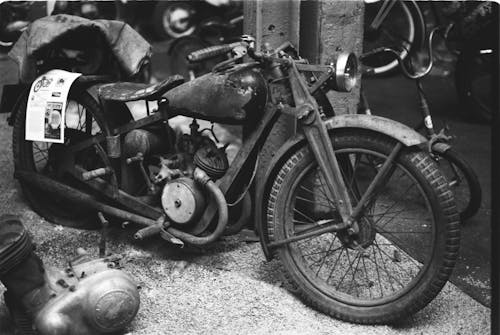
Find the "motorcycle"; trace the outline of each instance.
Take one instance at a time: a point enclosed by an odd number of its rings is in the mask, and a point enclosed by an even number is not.
[[[0,3],[0,48],[7,50],[14,44],[24,30],[26,30],[30,22],[29,13],[29,9],[32,4],[32,1],[8,1]]]
[[[266,259],[280,259],[287,278],[304,301],[323,313],[347,321],[367,324],[391,322],[419,311],[434,298],[449,278],[458,254],[459,240],[459,221],[452,194],[433,160],[425,151],[426,139],[409,127],[382,117],[366,115],[336,115],[325,94],[330,90],[349,92],[357,80],[357,58],[351,53],[341,53],[331,65],[314,65],[292,54],[290,43],[257,53],[253,37],[243,36],[241,41],[195,51],[187,57],[194,63],[231,52],[233,57],[216,65],[211,72],[185,83],[182,77],[174,76],[154,85],[124,82],[98,83],[98,102],[86,90],[97,77],[81,76],[69,91],[63,144],[26,141],[26,102],[14,109],[13,149],[15,174],[26,198],[37,213],[54,223],[81,228],[95,227],[106,220],[104,215],[140,225],[133,237],[140,239],[159,234],[164,240],[179,246],[208,246],[238,226],[239,213],[230,209],[251,199],[255,214],[255,225]],[[225,151],[228,143],[219,143],[211,128],[201,129],[197,120],[248,126],[249,131],[231,164]],[[298,124],[297,134],[277,150],[267,168],[259,164],[259,154],[267,145],[273,126],[280,118],[293,118]],[[193,117],[189,133],[180,134],[170,126],[170,120],[177,115]],[[127,111],[125,102],[144,100],[148,115],[134,120]],[[256,170],[266,168],[265,179],[255,180]],[[254,183],[256,187],[255,194],[248,193]]]
[[[237,39],[241,36],[242,30],[243,16],[239,15],[231,19],[211,18],[199,23],[193,33],[189,35],[176,38],[171,44],[168,51],[170,65],[169,68],[177,74],[181,75],[187,80],[191,80],[210,71],[219,62],[227,59],[226,55],[208,59],[203,62],[192,63],[187,60],[187,56],[192,52],[210,46],[230,43]]]

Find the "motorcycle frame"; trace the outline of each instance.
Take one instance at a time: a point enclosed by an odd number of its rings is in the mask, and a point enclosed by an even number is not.
[[[351,234],[355,234],[358,230],[356,220],[364,208],[364,204],[373,192],[377,192],[377,185],[384,181],[391,169],[392,163],[404,145],[414,145],[404,140],[397,142],[392,152],[359,202],[353,208],[348,195],[332,145],[326,125],[327,121],[322,120],[317,103],[312,95],[335,74],[330,66],[301,64],[291,60],[274,58],[287,68],[284,78],[288,79],[295,106],[291,107],[283,104],[267,104],[262,118],[253,129],[243,144],[225,175],[216,182],[226,198],[233,188],[243,183],[247,167],[255,164],[254,157],[266,143],[271,130],[282,113],[293,115],[301,125],[301,134],[306,140],[327,180],[328,189],[337,201],[337,208],[342,216],[342,222],[329,224],[279,241],[269,241],[261,237],[262,246],[267,257],[269,250],[316,235],[346,229]],[[120,151],[116,147],[120,142],[116,140],[131,130],[166,121],[175,116],[182,115],[182,111],[169,106],[165,98],[159,101],[157,112],[136,121],[132,121],[111,130],[105,118],[105,110],[97,110],[98,116],[104,122],[102,133],[67,147],[67,153],[63,163],[64,170],[107,199],[107,203],[91,195],[41,175],[24,171],[16,171],[17,177],[60,195],[64,194],[65,198],[85,205],[103,213],[142,225],[154,232],[158,232],[163,225],[165,217],[162,211],[121,190],[118,184],[117,174],[113,168],[122,158],[113,154]],[[100,178],[84,178],[85,174],[90,172],[74,164],[74,153],[91,147],[95,148],[98,154],[106,165],[106,174],[111,175],[110,182]],[[300,71],[324,72],[311,87],[307,85]],[[217,212],[215,205],[211,203],[206,209],[201,219],[208,223],[212,222]],[[373,121],[364,120],[358,115],[351,115],[357,117],[354,124],[370,129],[375,129]],[[257,213],[262,212],[262,203],[257,203]],[[421,138],[413,137],[415,144],[421,144]],[[109,203],[112,201],[127,209],[121,209]],[[107,152],[102,147],[102,142],[106,142]],[[399,132],[408,131],[405,127],[400,127]],[[175,232],[172,227],[165,230]],[[258,228],[264,228],[261,223]]]

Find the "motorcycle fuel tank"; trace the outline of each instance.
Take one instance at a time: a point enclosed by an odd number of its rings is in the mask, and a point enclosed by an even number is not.
[[[179,113],[186,116],[223,123],[234,124],[242,124],[251,119],[256,120],[261,114],[267,101],[267,86],[264,78],[253,64],[234,65],[223,71],[215,73],[209,73],[174,88],[164,95],[169,101],[170,106],[180,110]]]

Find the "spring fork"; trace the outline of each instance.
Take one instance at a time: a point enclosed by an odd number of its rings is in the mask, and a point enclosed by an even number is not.
[[[352,205],[350,199],[336,156],[325,125],[321,118],[316,100],[312,97],[297,68],[292,60],[290,70],[290,83],[296,107],[294,114],[302,124],[302,128],[320,168],[324,175],[328,190],[335,200],[335,205],[342,217],[345,228],[352,225],[357,232],[357,224],[351,220]]]

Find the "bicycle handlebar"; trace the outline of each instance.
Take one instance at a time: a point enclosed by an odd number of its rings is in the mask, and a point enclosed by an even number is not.
[[[425,70],[419,73],[410,73],[412,71],[406,67],[403,60],[398,51],[387,47],[383,47],[377,48],[360,56],[360,59],[368,57],[378,53],[384,52],[388,52],[394,54],[403,73],[406,78],[413,79],[419,79],[427,75],[431,70],[433,66],[433,56],[432,58],[433,50],[432,45],[435,33],[439,30],[444,29],[445,31],[444,35],[445,39],[450,27],[443,27],[439,26],[441,27],[436,27],[430,32],[428,40],[428,50],[429,64],[427,65]]]

